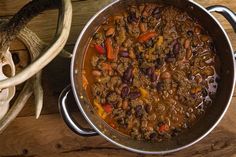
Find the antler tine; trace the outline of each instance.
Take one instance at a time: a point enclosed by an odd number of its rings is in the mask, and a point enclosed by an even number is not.
[[[33,0],[24,6],[18,13],[14,15],[12,19],[2,27],[0,29],[0,33],[2,37],[1,36],[0,43],[0,49],[6,49],[9,45],[10,41],[11,41],[16,38],[16,37],[22,29],[23,28],[25,27],[28,22],[40,13],[45,10],[54,9],[54,8],[58,8],[61,3],[61,1],[59,0]]]
[[[22,29],[22,30],[19,35],[18,38],[24,42],[26,46],[30,53],[31,59],[33,62],[48,45],[41,40],[37,35],[26,27],[27,28]],[[33,88],[35,101],[36,111],[36,119],[38,119],[42,110],[43,104],[43,89],[41,83],[41,76],[42,74],[40,70],[34,77]]]
[[[3,119],[0,120],[0,133],[2,133],[7,126],[13,121],[22,109],[29,98],[32,94],[32,80],[28,80],[25,85],[23,89],[20,94],[16,100],[13,105],[8,112],[3,118]]]

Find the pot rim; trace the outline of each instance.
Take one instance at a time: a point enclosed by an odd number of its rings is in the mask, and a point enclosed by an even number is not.
[[[107,9],[120,1],[121,0],[115,0],[115,1],[107,5],[96,13],[87,23],[81,32],[78,38],[73,51],[73,54],[71,62],[71,70],[70,75],[71,79],[72,89],[77,104],[82,114],[93,129],[103,137],[110,142],[116,145],[127,150],[137,153],[148,154],[154,154],[158,155],[171,153],[179,151],[189,147],[195,144],[201,140],[209,134],[219,123],[222,119],[226,112],[229,106],[232,99],[235,86],[235,80],[236,64],[234,60],[233,74],[234,78],[232,84],[232,90],[227,104],[221,115],[212,127],[201,136],[190,143],[175,149],[166,150],[162,151],[148,151],[136,149],[123,145],[117,142],[116,142],[104,134],[96,127],[87,115],[83,109],[80,103],[79,96],[75,87],[75,76],[74,78],[75,71],[75,67],[76,55],[78,48],[78,46],[83,37],[83,35],[86,31],[87,29],[94,19],[96,19],[98,15]],[[205,11],[216,23],[218,25],[225,36],[230,47],[232,58],[234,58],[234,53],[232,45],[228,36],[222,25],[220,23],[209,11],[201,5],[196,2],[192,0],[188,0],[189,2],[198,7],[203,11]]]

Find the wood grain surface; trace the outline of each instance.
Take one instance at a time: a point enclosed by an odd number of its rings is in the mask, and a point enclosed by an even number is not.
[[[91,137],[81,137],[73,133],[64,123],[58,112],[57,103],[58,97],[63,88],[70,82],[69,73],[70,60],[58,57],[46,67],[43,73],[44,98],[44,106],[42,114],[39,120],[35,119],[34,111],[35,107],[31,98],[23,110],[13,123],[8,127],[4,133],[0,135],[0,157],[19,157],[23,156],[36,157],[41,157],[45,156],[50,157],[100,157],[104,156],[119,157],[138,157],[149,156],[129,152],[119,148],[103,139],[101,136]],[[229,109],[221,122],[208,136],[198,143],[193,146],[182,151],[172,154],[162,155],[169,157],[187,157],[191,156],[196,157],[204,156],[211,157],[236,157],[236,93],[235,93]],[[72,0],[73,8],[73,22],[70,36],[65,49],[72,52],[74,44],[81,30],[88,20],[93,15],[101,8],[113,0]],[[39,35],[41,39],[47,42],[51,41],[55,32],[57,17],[57,11],[48,11],[43,13],[32,21],[28,26]],[[0,0],[0,18],[9,18],[25,4],[30,0]],[[236,0],[195,0],[205,7],[217,4],[224,5],[230,8],[236,12]],[[214,14],[226,30],[233,44],[233,46],[236,50],[236,35],[227,21],[219,15]],[[85,121],[79,114],[76,106],[72,104],[71,108],[75,112],[74,116],[84,125],[87,125]],[[16,41],[12,46],[12,51],[27,51],[23,45]]]

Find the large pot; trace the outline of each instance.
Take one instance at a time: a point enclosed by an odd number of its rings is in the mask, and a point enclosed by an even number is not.
[[[228,108],[233,94],[235,82],[235,62],[233,49],[228,37],[223,28],[211,13],[211,12],[215,11],[223,14],[232,25],[236,32],[236,15],[228,8],[221,6],[213,6],[206,9],[192,0],[148,0],[148,2],[155,2],[169,4],[185,10],[191,15],[199,20],[200,22],[213,38],[218,53],[222,64],[220,73],[221,79],[215,101],[210,109],[201,120],[188,131],[183,134],[169,140],[158,143],[150,143],[143,141],[138,141],[131,138],[116,131],[103,121],[97,114],[87,97],[82,85],[82,76],[83,62],[85,55],[85,51],[88,41],[98,27],[101,22],[102,21],[117,11],[121,8],[127,7],[128,4],[141,3],[145,0],[117,0],[110,4],[98,12],[86,25],[80,35],[75,46],[71,66],[71,86],[68,86],[62,93],[59,100],[59,105],[60,111],[67,125],[77,134],[87,136],[91,136],[99,134],[112,143],[122,148],[139,153],[152,154],[161,154],[174,152],[189,147],[202,139],[213,130],[222,118]],[[68,111],[68,106],[67,102],[68,96],[72,90],[77,103],[77,104],[82,114],[93,129],[84,129],[73,119]]]

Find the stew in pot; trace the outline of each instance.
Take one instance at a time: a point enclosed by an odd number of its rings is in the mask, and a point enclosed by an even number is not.
[[[117,14],[108,18],[99,28],[91,39],[86,50],[86,55],[84,63],[83,86],[87,93],[99,116],[107,122],[113,128],[138,140],[161,141],[176,136],[180,133],[193,125],[202,116],[212,103],[217,89],[219,62],[217,57],[212,39],[196,19],[191,18],[187,13],[172,6],[167,6],[150,3],[135,6],[131,6]]]

